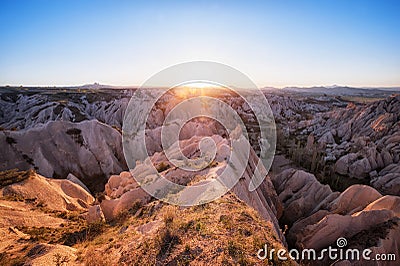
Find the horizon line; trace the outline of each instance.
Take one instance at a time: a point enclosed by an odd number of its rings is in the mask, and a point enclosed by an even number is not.
[[[140,88],[142,85],[123,85],[107,84],[103,84],[96,82],[92,83],[67,85],[66,84],[48,85],[43,85],[9,84],[4,84],[0,85],[0,88],[9,87],[14,87],[37,88],[79,88],[88,87],[93,86],[93,87],[97,86],[101,88],[107,88],[107,87],[119,89],[128,88]],[[293,85],[277,86],[269,85],[261,86],[257,86],[257,88],[262,89],[274,89],[297,88],[342,88],[344,87],[360,89],[400,89],[400,85],[383,85],[385,86],[377,85],[356,85],[358,86],[350,85],[338,85],[336,84],[324,85],[318,84],[320,85]],[[151,88],[160,88],[164,86],[154,86]]]

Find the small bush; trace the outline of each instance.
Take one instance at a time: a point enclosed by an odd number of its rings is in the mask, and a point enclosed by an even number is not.
[[[14,144],[16,144],[17,143],[15,139],[11,137],[6,136],[8,137],[6,137],[6,142],[11,145]]]
[[[226,227],[226,225],[230,225],[231,223],[231,219],[228,215],[224,215],[224,214],[220,216],[219,221],[220,222],[224,224]]]
[[[157,257],[161,259],[169,255],[172,250],[176,245],[180,243],[179,233],[180,227],[175,221],[176,212],[176,208],[172,206],[167,206],[163,214],[164,226],[158,230],[158,236],[156,240],[156,244],[158,251]]]
[[[72,246],[78,243],[80,243],[93,240],[96,236],[100,235],[104,230],[104,223],[100,222],[96,222],[98,223],[92,223],[88,225],[82,229],[78,231],[73,232],[69,232],[63,235],[61,239],[62,244],[69,246]]]
[[[34,160],[32,158],[25,154],[22,154],[23,159],[29,164],[34,165]]]
[[[76,143],[81,145],[81,147],[84,143],[84,139],[82,135],[81,134],[81,130],[77,128],[71,128],[67,130],[66,133],[71,136]]]
[[[64,256],[59,253],[56,253],[54,256],[53,262],[54,262],[56,266],[59,266],[68,265],[68,262],[71,260],[66,256]]]
[[[174,229],[166,227],[161,230],[160,229],[158,238],[159,250],[157,257],[162,258],[169,255],[169,253],[173,250],[174,246],[180,243],[180,240],[178,235]]]
[[[175,216],[175,208],[170,206],[168,206],[165,210],[163,216],[164,222],[166,226],[168,226],[172,224],[174,220]]]
[[[228,241],[227,251],[228,255],[235,261],[240,265],[249,265],[249,263],[246,258],[243,250],[240,245],[231,240]]]
[[[170,165],[166,163],[164,161],[160,163],[156,166],[156,168],[158,172],[162,172],[170,168]]]
[[[81,130],[77,128],[71,128],[69,129],[65,132],[69,135],[77,135],[81,134]]]

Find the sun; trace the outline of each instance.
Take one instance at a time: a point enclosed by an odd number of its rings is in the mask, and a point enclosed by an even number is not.
[[[208,95],[211,90],[220,89],[224,88],[223,87],[206,81],[194,81],[196,82],[191,82],[180,85],[174,88],[178,97],[183,98],[188,98],[192,97]]]

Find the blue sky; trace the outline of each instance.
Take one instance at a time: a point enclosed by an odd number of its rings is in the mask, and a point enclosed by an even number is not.
[[[34,1],[0,1],[0,85],[73,85],[97,82],[105,84],[124,85],[140,85],[153,74],[171,65],[194,60],[209,60],[227,64],[245,73],[259,86],[301,86],[324,85],[379,86],[400,86],[400,1],[353,1],[349,0],[301,1],[134,1],[64,1],[60,0]]]

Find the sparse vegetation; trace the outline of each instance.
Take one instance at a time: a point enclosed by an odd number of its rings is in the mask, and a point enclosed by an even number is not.
[[[306,147],[306,145],[300,141],[293,141],[293,138],[290,142],[288,150],[289,158],[297,164],[311,172],[315,174],[319,172],[323,171],[326,164],[324,160],[325,153],[325,149],[319,148],[317,144],[313,144],[312,147]]]
[[[77,135],[81,134],[81,130],[77,128],[71,128],[69,129],[65,132],[69,135]]]
[[[54,262],[56,266],[59,266],[68,265],[68,262],[71,260],[67,257],[69,256],[63,256],[62,254],[58,253],[57,252],[54,256],[53,262]]]
[[[166,163],[163,161],[157,165],[156,168],[158,172],[162,172],[170,168],[170,165]]]
[[[140,201],[138,200],[134,202],[130,208],[119,212],[115,219],[109,221],[109,224],[114,226],[119,225],[123,225],[129,218],[136,214],[136,212],[140,209],[142,205]]]
[[[82,135],[81,134],[81,130],[77,128],[71,128],[67,130],[66,133],[71,136],[76,143],[82,146],[84,143],[84,139]]]
[[[115,125],[112,125],[112,129],[113,128],[119,132],[121,135],[122,133],[122,129],[119,127]]]
[[[26,259],[22,256],[13,254],[9,254],[5,252],[4,253],[0,253],[0,265],[5,266],[20,266],[25,265],[25,263]]]
[[[7,136],[6,138],[6,142],[11,145],[14,144],[18,143],[17,142],[14,138]]]
[[[108,266],[115,265],[115,262],[113,257],[99,249],[96,249],[96,247],[90,247],[87,251],[83,259],[86,266]]]
[[[20,182],[27,179],[32,175],[34,174],[34,171],[32,170],[24,171],[20,171],[17,169],[11,169],[9,170],[8,170],[0,172],[0,188],[7,186],[11,184]]]
[[[72,232],[68,232],[64,234],[60,240],[66,245],[71,246],[82,242],[91,241],[96,237],[102,234],[107,226],[104,222],[96,222],[94,223],[86,224],[83,226],[79,228],[79,230]]]
[[[261,219],[255,211],[239,200],[233,194],[229,193],[217,201],[199,206],[185,208],[167,205],[162,203],[154,202],[142,207],[140,219],[130,217],[126,223],[134,228],[142,226],[151,227],[151,223],[156,229],[145,229],[154,230],[153,233],[145,233],[135,237],[135,239],[142,239],[136,243],[131,243],[129,249],[123,249],[119,262],[132,265],[185,265],[203,263],[217,265],[253,265],[260,262],[256,256],[256,252],[266,243],[271,247],[282,247],[272,231],[272,225]],[[276,263],[273,265],[290,265],[291,261],[281,262],[277,261],[272,262],[264,261],[264,263]],[[151,210],[158,209],[157,213]]]
[[[16,228],[22,232],[30,236],[30,241],[35,242],[44,242],[50,244],[63,244],[68,246],[72,246],[78,243],[80,243],[93,240],[96,236],[101,235],[104,231],[107,225],[101,222],[86,224],[85,220],[75,221],[76,222],[71,221],[67,226],[61,226],[56,228],[44,227],[39,227],[17,226]]]
[[[233,258],[235,262],[240,265],[249,265],[250,263],[246,258],[244,255],[244,252],[242,247],[240,243],[235,242],[231,240],[228,241],[227,252],[231,258]]]
[[[22,154],[23,159],[29,164],[32,165],[34,165],[34,160],[26,154]]]

